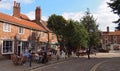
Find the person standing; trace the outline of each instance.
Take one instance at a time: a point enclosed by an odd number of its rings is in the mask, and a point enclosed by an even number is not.
[[[26,55],[28,62],[29,60],[29,65],[31,68],[32,64],[31,66],[32,57],[31,50],[25,50],[25,57]]]
[[[47,53],[44,47],[42,47],[42,62],[43,64],[47,62]]]
[[[90,49],[88,48],[86,52],[87,52],[88,58],[89,60],[90,58]]]
[[[57,58],[57,62],[60,58],[60,47],[58,47],[57,50],[57,55],[56,53]]]

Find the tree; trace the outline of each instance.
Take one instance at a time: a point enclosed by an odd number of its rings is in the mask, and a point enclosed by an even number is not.
[[[63,42],[64,38],[63,40],[63,34],[65,27],[66,22],[67,23],[65,19],[61,16],[59,15],[54,14],[50,16],[48,20],[48,25],[47,26],[51,31],[52,29],[53,33],[55,33],[57,37],[59,44],[60,42],[60,47],[64,47],[63,44],[64,40]]]
[[[84,26],[84,25],[79,22],[71,20],[69,20],[67,25],[66,26],[64,35],[65,41],[66,44],[65,44],[67,48],[69,51],[74,50],[75,50],[75,51],[81,47],[84,48],[87,46],[88,39],[88,35],[87,31]]]
[[[94,15],[91,15],[89,11],[88,9],[85,15],[85,16],[82,17],[81,22],[85,27],[87,30],[87,31],[89,34],[88,48],[89,49],[88,53],[90,54],[91,48],[92,48],[96,47],[99,43],[98,42],[100,41],[100,37],[99,33],[98,26],[96,23],[96,21],[93,16]],[[90,58],[89,55],[88,58]]]
[[[118,27],[117,25],[116,29],[120,30],[120,0],[110,0],[109,4],[108,2],[107,4],[108,4],[111,9],[112,7],[112,11],[113,13],[118,15],[119,17],[117,21],[114,21],[114,23],[118,23]]]
[[[88,38],[88,34],[86,29],[85,28],[81,23],[80,25],[80,22],[75,21],[71,20],[67,21],[61,16],[53,14],[53,15],[50,16],[48,20],[48,25],[47,25],[49,29],[53,31],[57,36],[58,42],[60,43],[60,47],[65,51],[66,51],[69,56],[71,53],[71,51],[75,50],[79,47],[81,46],[82,47],[86,47]]]

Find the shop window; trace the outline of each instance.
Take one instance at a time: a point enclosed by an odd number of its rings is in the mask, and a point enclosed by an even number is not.
[[[28,50],[29,44],[29,42],[25,41],[23,41],[22,44],[22,52],[24,52],[27,48]]]
[[[13,51],[14,46],[13,41],[9,40],[3,40],[2,49],[2,54],[9,54],[14,53],[14,49]]]

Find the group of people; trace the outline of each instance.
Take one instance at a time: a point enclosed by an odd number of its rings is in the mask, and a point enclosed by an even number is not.
[[[38,63],[41,63],[46,64],[50,59],[51,61],[52,55],[55,55],[57,60],[61,59],[60,58],[60,56],[61,52],[59,47],[55,50],[52,48],[50,48],[46,49],[45,47],[41,47],[41,48],[37,50],[37,51],[33,53],[31,50],[27,49],[25,49],[25,50],[19,57],[17,54],[13,54],[12,57],[13,63],[17,64],[21,63],[19,64],[24,64],[28,61],[30,66],[31,66],[31,62],[34,61]],[[20,61],[20,62],[19,63],[19,61]]]
[[[35,61],[38,62],[45,63],[49,61],[50,59],[51,61],[52,56],[56,56],[56,59],[59,60],[60,58],[60,54],[61,54],[60,50],[59,46],[55,51],[53,48],[44,49],[46,48],[41,48],[36,52],[34,58],[35,56]]]
[[[37,51],[34,55],[34,60],[39,63],[44,63],[48,62],[47,56],[47,52],[43,46],[42,48]]]

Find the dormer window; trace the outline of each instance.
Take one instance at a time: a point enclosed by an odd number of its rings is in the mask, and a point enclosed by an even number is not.
[[[11,32],[11,25],[7,23],[4,23],[3,26],[3,31],[6,32]]]
[[[24,28],[20,27],[19,28],[19,34],[24,34]]]

